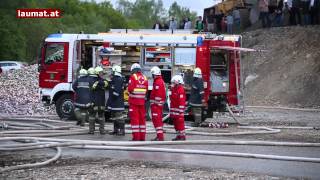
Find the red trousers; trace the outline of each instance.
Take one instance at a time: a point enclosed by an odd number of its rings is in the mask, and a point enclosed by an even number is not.
[[[153,105],[151,105],[151,109],[152,121],[154,126],[156,130],[158,140],[164,141],[163,126],[162,116],[163,112],[163,106]]]
[[[129,106],[129,113],[130,121],[132,132],[132,136],[133,136],[132,140],[135,141],[145,141],[146,129],[146,117],[145,106],[143,105],[136,105],[132,104],[130,105]]]
[[[185,130],[184,115],[175,115],[170,117],[174,120],[173,121],[174,127],[177,133],[177,136],[181,138],[184,137],[185,139]]]

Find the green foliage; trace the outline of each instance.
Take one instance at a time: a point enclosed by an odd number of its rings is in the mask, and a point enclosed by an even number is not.
[[[113,8],[111,4],[108,2],[99,3],[76,0],[29,0],[28,1],[22,0],[0,0],[0,24],[1,22],[0,31],[0,60],[16,60],[36,63],[37,52],[43,39],[50,34],[58,32],[60,30],[64,33],[76,33],[83,31],[86,33],[93,33],[104,32],[112,28],[126,28],[129,24],[124,16]],[[16,18],[16,8],[56,8],[62,10],[62,17],[55,19],[22,19]]]
[[[170,7],[168,12],[170,17],[175,17],[175,19],[179,20],[177,21],[181,21],[185,18],[191,18],[189,19],[193,22],[195,22],[196,18],[196,12],[191,12],[188,8],[182,7],[177,4],[177,2],[174,2]]]
[[[105,32],[112,28],[151,28],[156,21],[168,21],[169,15],[177,17],[179,20],[185,17],[195,18],[195,13],[186,8],[182,7],[175,3],[171,6],[169,12],[164,8],[162,0],[137,0],[134,2],[126,0],[118,0],[118,6],[115,10],[108,1],[97,3],[94,1],[74,0],[0,0],[0,60],[13,60],[24,61],[35,64],[40,45],[44,38],[50,34],[55,33],[61,30],[64,33],[78,33],[83,30],[86,33],[92,33]],[[54,19],[22,19],[16,18],[16,8],[45,8],[60,9],[63,17]]]

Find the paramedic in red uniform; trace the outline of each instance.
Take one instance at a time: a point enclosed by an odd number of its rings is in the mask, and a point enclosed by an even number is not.
[[[184,114],[186,102],[186,96],[185,91],[183,85],[184,84],[182,76],[178,75],[174,75],[171,81],[172,85],[170,99],[170,117],[172,118],[175,130],[176,130],[177,136],[173,139],[171,140],[176,141],[181,141],[186,140],[185,131],[184,118]]]
[[[151,140],[158,141],[162,141],[164,140],[163,127],[162,117],[163,111],[163,106],[165,102],[166,96],[165,85],[161,75],[161,71],[159,67],[155,66],[151,68],[151,73],[154,80],[153,83],[153,88],[150,95],[150,101],[151,109],[152,121],[156,130],[157,136],[156,138]]]
[[[129,116],[131,125],[132,133],[133,138],[131,139],[134,141],[143,141],[145,140],[146,130],[146,121],[145,100],[148,87],[148,81],[146,77],[142,74],[140,65],[136,63],[135,63],[131,66],[131,70],[132,74],[130,77],[128,85],[129,99]]]

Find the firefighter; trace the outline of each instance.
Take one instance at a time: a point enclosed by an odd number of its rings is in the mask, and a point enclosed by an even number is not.
[[[129,115],[133,138],[131,139],[134,141],[143,141],[145,140],[146,128],[146,119],[145,114],[146,116],[145,105],[145,101],[148,85],[148,81],[146,77],[142,74],[140,65],[136,63],[135,63],[131,66],[131,70],[132,74],[130,77],[128,85],[129,99]]]
[[[153,82],[153,90],[151,91],[150,98],[151,111],[152,121],[154,126],[156,130],[157,136],[154,140],[155,141],[162,141],[164,140],[163,127],[162,117],[163,111],[163,107],[166,98],[165,85],[161,75],[161,71],[159,67],[156,66],[151,68],[151,73],[154,81]]]
[[[192,113],[194,116],[194,126],[197,127],[200,125],[201,121],[201,115],[203,104],[205,103],[204,96],[204,84],[202,78],[202,73],[200,68],[195,68],[194,70],[190,96],[189,99],[189,104],[191,107]]]
[[[105,123],[104,113],[105,107],[105,89],[108,85],[108,82],[103,80],[102,76],[103,74],[103,69],[100,67],[96,67],[94,70],[95,75],[94,73],[93,75],[91,71],[90,77],[91,76],[90,86],[91,92],[91,98],[93,106],[90,112],[89,121],[89,134],[94,134],[95,128],[95,121],[98,120],[99,124],[99,128],[100,134],[104,135],[106,133],[104,129]]]
[[[114,130],[109,134],[112,135],[120,135],[124,136],[125,134],[125,121],[122,116],[122,112],[124,111],[124,79],[121,74],[121,67],[117,65],[116,65],[112,67],[112,76],[111,81],[109,84],[109,98],[107,103],[107,107],[109,111],[110,110],[114,125]]]
[[[75,92],[75,100],[74,104],[75,108],[75,114],[77,121],[77,125],[84,126],[86,121],[88,121],[88,118],[89,114],[88,110],[91,105],[90,93],[89,84],[89,78],[85,69],[81,69],[79,73],[79,78],[73,83],[72,87]]]
[[[185,131],[184,119],[184,115],[186,99],[185,88],[184,90],[183,83],[184,85],[183,79],[180,75],[176,75],[174,76],[173,76],[171,81],[172,83],[170,99],[170,117],[173,121],[174,127],[176,131],[177,135],[174,139],[171,140],[175,141],[181,141],[186,140]]]

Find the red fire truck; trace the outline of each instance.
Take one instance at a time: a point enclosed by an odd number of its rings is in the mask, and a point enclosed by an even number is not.
[[[90,67],[103,66],[107,75],[112,65],[117,64],[121,65],[124,76],[128,77],[130,74],[130,66],[134,63],[140,63],[144,74],[151,77],[150,68],[156,65],[160,67],[164,79],[166,83],[170,83],[171,75],[180,74],[184,77],[186,86],[190,85],[192,78],[192,69],[198,67],[202,69],[205,89],[205,97],[208,103],[208,107],[204,110],[204,117],[212,115],[212,111],[223,111],[227,103],[235,112],[243,110],[240,51],[247,49],[241,48],[241,36],[235,35],[194,34],[190,31],[180,30],[165,30],[167,31],[150,30],[112,29],[109,33],[89,34],[52,34],[45,38],[41,53],[41,57],[39,61],[39,91],[41,100],[48,104],[55,104],[57,113],[60,118],[71,118],[73,115],[73,96],[72,83],[77,76],[80,68],[88,69]],[[148,90],[152,90],[151,82]]]

